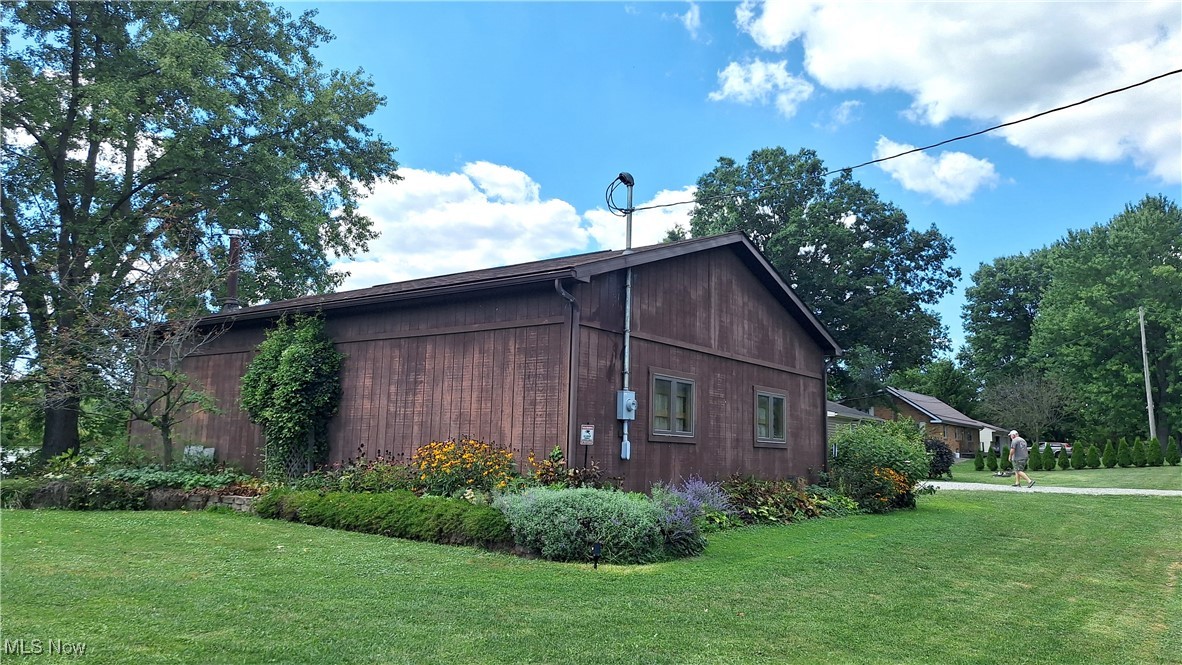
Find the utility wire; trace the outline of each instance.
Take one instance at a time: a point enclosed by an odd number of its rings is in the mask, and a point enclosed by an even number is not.
[[[1022,118],[997,125],[975,132],[948,139],[929,145],[912,149],[896,154],[868,161],[852,166],[827,171],[820,176],[825,177],[839,173],[858,169],[875,164],[899,158],[914,153],[925,151],[951,143],[963,140],[1029,121],[1047,115],[1085,104],[1101,98],[1130,90],[1176,74],[1182,73],[1182,69],[1175,69],[1137,83],[1104,92],[1079,101],[1047,110]],[[696,200],[681,201],[662,204],[657,204],[633,208],[632,212],[706,202],[718,199],[734,197],[737,193],[727,193]],[[791,184],[797,180],[790,181],[753,188],[740,192],[750,194]],[[609,191],[609,210],[620,217],[629,211],[616,207],[611,200]]]

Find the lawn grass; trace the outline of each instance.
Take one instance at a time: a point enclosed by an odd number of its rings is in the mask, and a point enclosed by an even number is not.
[[[704,556],[678,562],[630,567],[561,564],[226,514],[165,512],[2,511],[0,617],[4,639],[57,639],[88,644],[83,663],[428,663],[1176,663],[1182,651],[1182,532],[1177,525],[1182,498],[942,492],[921,499],[918,511],[738,530],[714,535]]]
[[[1120,468],[1122,467],[1076,470],[1026,471],[1041,486],[1095,488],[1099,487],[1143,489],[1182,490],[1182,467],[1165,465],[1160,467]],[[953,466],[953,480],[960,482],[977,482],[993,484],[1013,484],[1013,477],[997,477],[989,470],[976,471],[971,460],[959,462]]]

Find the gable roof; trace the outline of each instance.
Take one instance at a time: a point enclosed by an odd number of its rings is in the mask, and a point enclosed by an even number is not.
[[[887,393],[909,404],[921,412],[930,417],[932,422],[972,427],[978,429],[990,426],[980,421],[973,419],[934,397],[910,391],[893,388],[888,386],[886,389]]]
[[[341,292],[308,296],[226,311],[205,317],[202,323],[224,323],[233,321],[276,317],[284,314],[337,309],[479,291],[518,285],[566,279],[586,282],[596,275],[722,247],[729,247],[797,321],[825,350],[827,355],[841,355],[841,349],[828,331],[747,237],[738,231],[726,234],[660,244],[625,250],[610,250],[379,285]]]
[[[827,415],[831,416],[862,420],[872,420],[881,421],[882,419],[867,413],[839,403],[827,400],[826,403]]]

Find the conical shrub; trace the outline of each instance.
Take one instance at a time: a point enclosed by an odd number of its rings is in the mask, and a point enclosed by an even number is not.
[[[1001,452],[999,463],[1000,467],[1003,471],[1009,471],[1013,469],[1013,465],[1009,458],[1010,451],[1009,446],[1003,446]]]
[[[1117,454],[1116,449],[1111,440],[1106,443],[1102,458],[1102,462],[1105,468],[1114,468],[1117,463]]]
[[[1182,463],[1182,451],[1172,435],[1168,440],[1165,456],[1165,461],[1172,466],[1176,466]]]
[[[1087,467],[1097,469],[1101,466],[1101,457],[1099,448],[1094,445],[1089,445],[1087,452]]]
[[[979,450],[978,453],[974,458],[974,467],[976,471],[983,471],[985,468],[985,456]]]
[[[1073,448],[1071,463],[1071,467],[1076,470],[1087,469],[1087,445],[1077,441]]]
[[[1031,471],[1042,471],[1042,454],[1037,450],[1031,450],[1028,461],[1028,469]]]
[[[987,467],[990,471],[995,472],[999,469],[997,457],[995,453],[991,447],[988,453],[986,460]]]
[[[1122,437],[1119,442],[1117,454],[1117,462],[1120,467],[1124,468],[1128,468],[1133,466],[1132,452],[1125,437]]]
[[[1067,470],[1071,468],[1071,456],[1065,448],[1060,451],[1058,458],[1058,466],[1060,469]]]
[[[1042,467],[1044,471],[1053,471],[1055,467],[1057,460],[1054,450],[1050,445],[1047,445],[1042,452]]]
[[[1148,462],[1146,451],[1146,447],[1140,437],[1137,437],[1134,443],[1132,451],[1132,462],[1135,467],[1145,467]]]
[[[1146,443],[1148,466],[1155,467],[1159,467],[1163,465],[1164,459],[1161,442],[1156,439],[1151,439]]]

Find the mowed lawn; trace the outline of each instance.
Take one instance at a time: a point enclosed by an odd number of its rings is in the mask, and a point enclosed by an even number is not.
[[[86,642],[86,654],[74,662],[103,663],[883,663],[1175,663],[1182,657],[1182,498],[943,492],[921,499],[918,511],[738,530],[714,535],[704,556],[666,564],[630,567],[559,564],[473,550],[334,531],[240,515],[168,512],[2,511],[0,603],[3,638]]]
[[[1121,467],[1077,470],[1027,471],[1028,475],[1037,481],[1037,485],[1079,488],[1092,488],[1103,487],[1141,489],[1182,490],[1182,466],[1165,465],[1160,467],[1122,468]],[[1013,484],[1013,477],[997,477],[989,470],[975,471],[972,460],[958,462],[952,469],[954,482],[980,482],[994,484]]]

